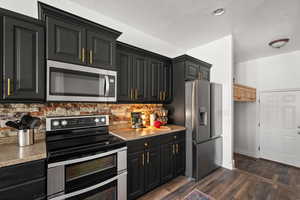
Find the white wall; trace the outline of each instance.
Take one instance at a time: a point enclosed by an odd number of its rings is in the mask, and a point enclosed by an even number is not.
[[[237,83],[243,84],[257,88],[257,96],[262,91],[292,89],[300,89],[300,51],[295,51],[289,53],[268,57],[252,60],[245,62],[236,64],[235,69],[235,78]],[[255,157],[259,156],[258,148],[259,144],[258,136],[259,132],[258,124],[259,120],[259,104],[257,103],[235,103],[235,129],[234,133],[235,137],[234,141],[235,151],[236,152]]]
[[[233,104],[232,91],[233,69],[233,43],[232,36],[230,35],[202,46],[187,51],[187,54],[194,57],[212,64],[211,75],[211,81],[214,82],[223,84],[223,166],[227,168],[232,169],[233,142]]]
[[[123,33],[118,40],[126,43],[158,53],[170,57],[175,57],[185,52],[183,50],[171,44],[161,40],[143,32],[136,29],[135,28],[97,12],[94,11],[81,6],[79,4],[66,0],[40,0],[40,1],[74,14],[90,20],[100,24],[117,30]],[[36,18],[38,18],[38,11],[37,4],[38,0],[0,0],[0,7],[3,8]]]

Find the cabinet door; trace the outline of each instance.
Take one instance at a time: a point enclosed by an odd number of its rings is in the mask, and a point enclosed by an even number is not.
[[[185,146],[185,140],[179,140],[175,141],[175,150],[176,154],[175,161],[175,176],[179,175],[184,173],[185,169],[185,151],[186,153]]]
[[[200,77],[201,75],[200,79],[201,78],[204,80],[210,81],[210,69],[209,69],[205,67],[200,66]]]
[[[156,147],[158,148],[152,148],[145,151],[146,155],[146,159],[145,178],[145,191],[148,191],[154,188],[160,184],[160,161],[160,147]]]
[[[195,63],[188,61],[186,61],[185,64],[185,79],[188,80],[194,80],[199,78],[199,65]]]
[[[61,20],[57,20],[54,18],[47,17],[47,22],[46,20],[47,26],[47,59],[61,61],[70,63],[81,64],[86,64],[86,32],[84,28],[80,25],[73,23]]]
[[[128,163],[127,170],[128,168],[127,183],[127,187],[128,199],[134,199],[144,193],[144,173],[145,157],[144,150],[140,152],[132,153],[128,154],[128,158],[127,165]]]
[[[175,144],[171,143],[167,143],[169,144],[163,144],[161,147],[161,179],[162,183],[166,182],[173,178],[174,170],[174,162],[175,148]]]
[[[12,186],[7,188],[4,188],[0,190],[0,199],[6,200],[25,199],[32,200],[41,199],[45,199],[46,193],[46,179],[44,178],[40,178],[42,179],[37,179],[32,181],[17,185]]]
[[[118,78],[118,101],[129,101],[133,100],[132,86],[132,82],[133,76],[132,78],[133,73],[132,58],[131,54],[128,53],[123,51],[118,51],[117,54],[117,58]]]
[[[161,94],[159,81],[160,77],[159,75],[161,71],[163,64],[162,62],[154,59],[151,59],[149,62],[149,68],[150,72],[149,74],[150,78],[149,85],[150,83],[148,90],[149,88],[149,100],[153,102],[157,102],[160,100]]]
[[[134,55],[133,58],[133,80],[134,100],[136,101],[140,101],[140,102],[144,101],[147,95],[146,91],[147,85],[147,60],[145,57],[137,55]]]
[[[7,17],[3,17],[4,38],[3,43],[3,48],[4,68],[3,73],[4,83],[3,98],[10,100],[43,100],[45,97],[45,72],[44,49],[44,28],[41,26],[16,19]]]
[[[88,65],[99,68],[102,68],[112,70],[116,70],[115,65],[115,39],[106,35],[103,33],[99,32],[95,32],[88,30],[87,33],[87,61]]]
[[[161,101],[165,103],[166,102],[170,101],[171,99],[172,90],[172,86],[171,81],[172,81],[171,76],[171,66],[165,63],[164,64],[161,69],[160,80],[160,86],[162,93]]]

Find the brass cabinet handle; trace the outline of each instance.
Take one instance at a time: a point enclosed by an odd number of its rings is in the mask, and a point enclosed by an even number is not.
[[[143,152],[142,157],[142,166],[144,166],[145,162],[145,156]]]
[[[164,91],[164,102],[166,99],[166,91]]]
[[[176,144],[176,153],[180,152],[179,151],[179,146],[180,145]]]
[[[175,144],[172,145],[173,149],[173,154],[175,154]]]
[[[11,80],[9,77],[7,80],[7,96],[10,96],[11,94]]]
[[[162,101],[162,92],[160,90],[160,101]]]
[[[82,48],[82,62],[85,62],[85,48]]]
[[[148,150],[147,155],[147,161],[148,165],[149,163],[150,158],[148,157],[150,157],[149,152]]]
[[[92,50],[90,50],[89,55],[89,60],[90,64],[93,64],[93,54]]]
[[[135,99],[138,99],[138,89],[135,89]]]
[[[203,78],[203,73],[201,72],[200,71],[198,76],[200,77],[198,77],[201,81]]]

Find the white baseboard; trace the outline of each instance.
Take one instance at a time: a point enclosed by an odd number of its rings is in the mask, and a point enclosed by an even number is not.
[[[231,163],[225,163],[225,161],[222,165],[222,167],[230,170],[233,170],[233,164]]]
[[[234,152],[240,154],[245,155],[250,157],[259,158],[259,157],[256,152],[249,151],[237,148],[235,148]]]

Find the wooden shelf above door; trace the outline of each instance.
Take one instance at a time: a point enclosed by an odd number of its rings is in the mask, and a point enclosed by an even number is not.
[[[233,85],[234,89],[234,101],[239,102],[255,102],[256,100],[256,88],[254,88],[238,84],[235,84]]]

